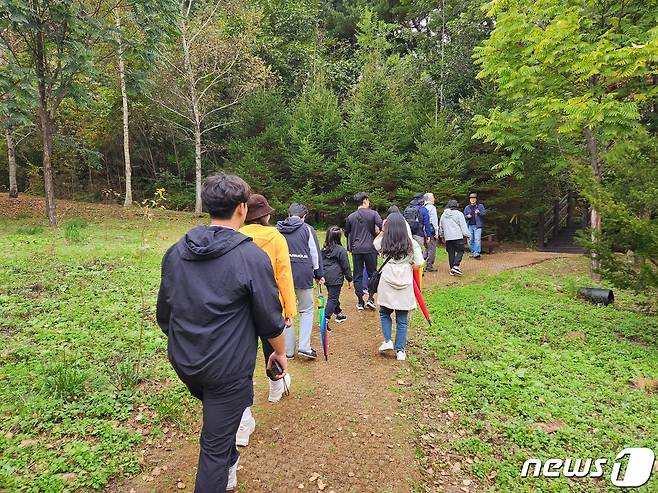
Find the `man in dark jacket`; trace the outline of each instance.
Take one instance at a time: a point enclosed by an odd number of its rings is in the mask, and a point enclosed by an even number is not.
[[[470,252],[470,257],[477,259],[481,259],[481,238],[485,220],[486,212],[484,205],[478,202],[478,197],[476,193],[471,193],[469,196],[469,205],[466,206],[464,210],[464,215],[466,219],[470,234],[470,240],[469,244],[471,253]]]
[[[320,283],[324,283],[322,259],[320,253],[319,242],[315,230],[304,221],[309,210],[302,204],[294,203],[288,208],[289,216],[286,220],[278,222],[276,226],[286,239],[288,245],[300,321],[298,355],[314,360],[317,356],[316,352],[311,346],[311,339],[313,324],[313,316],[315,306],[313,288],[315,279]],[[295,336],[294,325],[285,328],[285,338],[288,358],[293,358],[295,353]]]
[[[211,226],[200,226],[191,230],[167,251],[162,262],[162,275],[157,304],[157,321],[168,339],[168,357],[175,371],[193,395],[202,401],[203,417],[195,493],[215,493],[233,489],[237,486],[237,468],[239,456],[236,446],[236,435],[244,409],[253,403],[253,377],[259,336],[268,339],[275,351],[268,361],[268,368],[276,361],[283,370],[281,377],[288,371],[283,334],[284,324],[278,290],[269,258],[251,239],[237,231],[245,220],[250,188],[240,177],[228,175],[216,175],[208,178],[203,184],[202,201],[211,218]]]
[[[362,310],[366,307],[375,311],[374,293],[368,293],[369,300],[364,305],[363,294],[363,275],[364,267],[369,278],[377,270],[377,252],[373,245],[373,241],[382,226],[382,220],[379,214],[371,209],[368,195],[364,192],[359,192],[353,197],[357,205],[357,210],[348,216],[345,226],[345,231],[347,238],[347,248],[352,254],[355,292],[357,297],[357,309]]]

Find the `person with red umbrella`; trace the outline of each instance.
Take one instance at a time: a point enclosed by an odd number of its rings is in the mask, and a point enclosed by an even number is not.
[[[401,213],[393,213],[388,216],[381,232],[374,241],[374,246],[381,254],[384,260],[380,273],[379,284],[377,288],[382,328],[382,333],[384,340],[379,349],[381,354],[394,350],[398,361],[406,361],[406,348],[409,312],[416,308],[416,298],[414,290],[414,280],[413,273],[414,267],[421,267],[425,262],[420,245],[409,236],[407,222]],[[392,316],[395,312],[396,329],[395,344],[392,340]]]

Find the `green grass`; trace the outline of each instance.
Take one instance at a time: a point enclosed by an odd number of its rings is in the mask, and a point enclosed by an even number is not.
[[[51,492],[102,487],[114,476],[138,472],[139,465],[135,451],[136,445],[156,436],[165,422],[183,427],[196,417],[195,406],[166,361],[166,340],[153,320],[162,252],[194,221],[188,215],[178,220],[157,219],[147,225],[146,244],[141,248],[141,219],[130,221],[107,219],[97,223],[71,219],[55,230],[17,220],[0,219],[0,354],[0,491]],[[142,291],[145,303],[142,309]]]
[[[603,480],[520,479],[522,463],[529,458],[611,458],[625,447],[658,447],[658,396],[632,387],[630,381],[639,377],[658,378],[658,318],[615,307],[597,307],[573,298],[573,285],[589,285],[588,279],[572,276],[558,281],[541,267],[512,271],[489,278],[480,284],[440,289],[426,297],[434,320],[425,342],[427,348],[443,366],[455,372],[450,387],[449,408],[456,411],[466,436],[452,444],[455,450],[475,459],[471,472],[482,480],[496,469],[494,491],[543,491],[547,492],[596,491],[611,489],[609,464]],[[561,420],[566,426],[553,433],[532,430],[532,424]],[[658,491],[658,478],[654,477],[641,491]],[[632,300],[622,295],[622,304],[628,305]]]

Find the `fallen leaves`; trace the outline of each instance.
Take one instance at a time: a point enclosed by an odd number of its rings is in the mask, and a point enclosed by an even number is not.
[[[560,420],[553,420],[546,422],[538,422],[531,424],[530,428],[536,431],[542,431],[549,434],[554,433],[566,427],[566,423]]]
[[[646,391],[648,393],[658,392],[658,379],[653,379],[640,377],[631,381],[631,386],[637,389]]]

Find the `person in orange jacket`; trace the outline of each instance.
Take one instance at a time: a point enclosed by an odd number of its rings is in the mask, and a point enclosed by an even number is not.
[[[290,327],[293,319],[297,314],[297,306],[288,246],[285,237],[274,227],[269,225],[270,216],[274,210],[269,204],[266,198],[259,194],[252,194],[247,203],[248,210],[244,226],[239,231],[250,238],[269,256],[273,267],[275,280],[278,286],[286,327]],[[240,446],[247,446],[249,442],[249,436],[255,429],[255,421],[250,408],[246,408],[237,434],[236,443]],[[290,375],[286,374],[283,380],[269,380],[269,392],[268,401],[273,402],[278,402],[289,388],[291,383]],[[261,339],[263,352],[266,363],[273,350],[272,345],[265,339]]]

